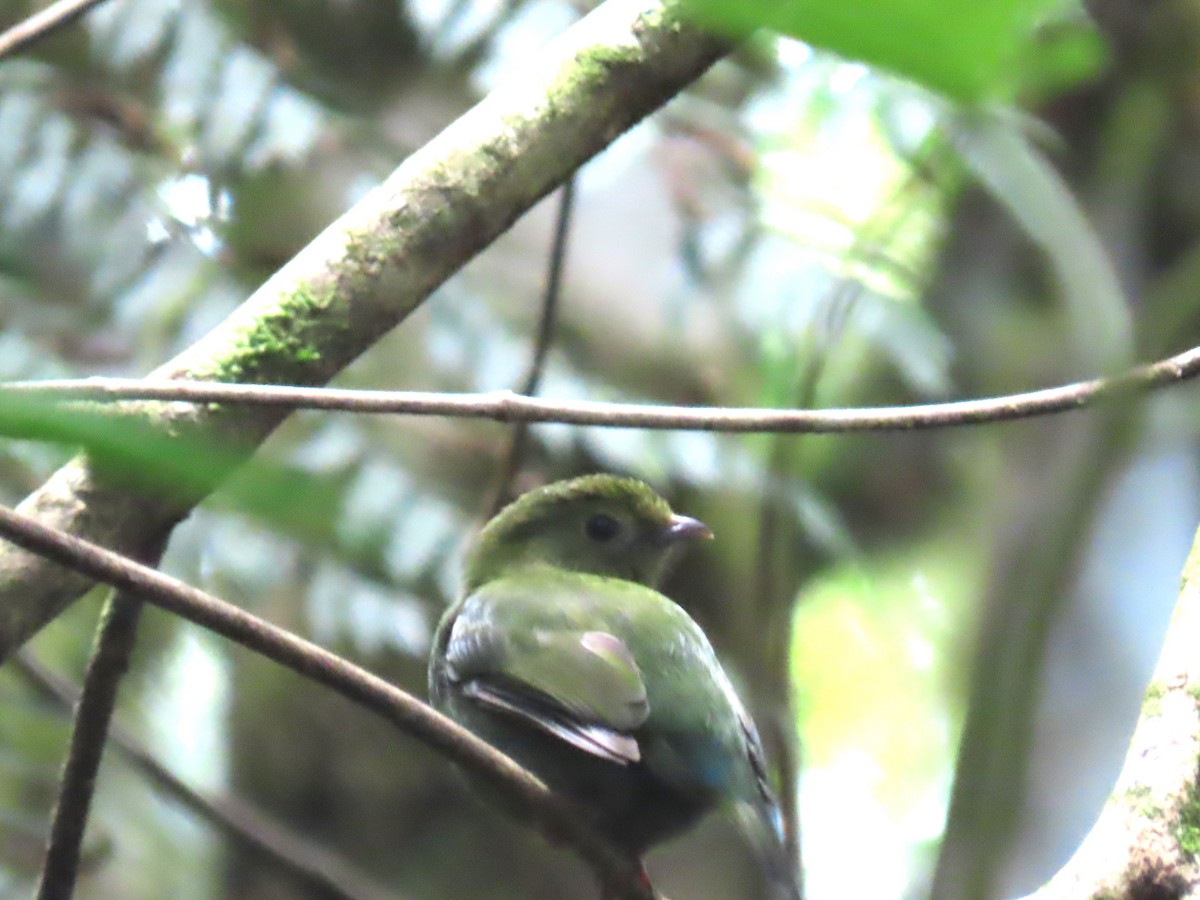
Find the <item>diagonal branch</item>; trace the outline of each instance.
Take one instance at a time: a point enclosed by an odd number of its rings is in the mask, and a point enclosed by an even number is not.
[[[61,0],[17,23],[0,34],[0,60],[25,50],[34,43],[73,22],[105,0]]]
[[[57,563],[76,569],[90,578],[132,593],[143,600],[229,638],[332,690],[382,717],[454,763],[473,772],[516,809],[564,840],[591,866],[602,883],[619,900],[664,900],[642,880],[640,863],[607,842],[590,827],[574,805],[549,791],[541,781],[496,749],[399,688],[308,641],[183,582],[78,537],[59,532],[13,510],[0,506],[0,537]]]
[[[678,0],[610,0],[545,47],[539,56],[417,152],[282,268],[210,334],[153,373],[154,379],[323,385],[417,307],[431,292],[583,163],[705,71],[727,48],[727,43],[685,23]],[[185,496],[154,497],[112,480],[82,456],[65,466],[20,505],[22,510],[46,524],[133,555],[168,530],[242,458],[248,457],[289,412],[286,407],[201,406],[145,404],[136,407],[159,433],[239,448],[240,453]],[[0,661],[87,589],[87,578],[42,562],[37,556],[9,548],[0,554]]]

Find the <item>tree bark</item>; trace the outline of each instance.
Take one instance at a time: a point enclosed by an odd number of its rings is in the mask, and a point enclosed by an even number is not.
[[[1195,896],[1200,890],[1200,866],[1196,865],[1200,842],[1200,800],[1198,776],[1200,761],[1200,653],[1200,532],[1185,566],[1182,588],[1153,678],[1146,692],[1141,712],[1119,779],[1094,827],[1062,870],[1026,900],[1083,900],[1087,898],[1154,898]]]

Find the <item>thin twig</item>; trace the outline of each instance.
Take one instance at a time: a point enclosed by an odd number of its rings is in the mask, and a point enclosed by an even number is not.
[[[27,550],[107,584],[135,592],[141,599],[222,635],[325,686],[378,715],[486,782],[512,805],[568,842],[591,866],[603,884],[618,897],[627,900],[663,900],[658,893],[640,881],[640,865],[599,836],[573,804],[549,791],[541,781],[496,749],[399,688],[308,641],[183,582],[92,543],[45,526],[33,518],[0,505],[0,536]]]
[[[757,599],[760,605],[759,628],[766,622],[766,652],[760,654],[779,695],[763,733],[779,773],[780,810],[783,820],[787,858],[794,864],[799,895],[804,896],[804,867],[798,794],[803,754],[796,735],[796,704],[790,678],[791,626],[796,584],[785,585],[783,597],[779,589],[780,563],[792,559],[798,538],[793,517],[785,516],[780,496],[773,484],[783,477],[788,452],[797,448],[784,434],[774,434],[771,443],[761,489]],[[805,347],[800,348],[802,364],[795,382],[794,406],[812,408],[832,350],[842,336],[856,307],[860,304],[866,288],[862,280],[841,277],[823,299],[821,313],[807,328]],[[907,174],[880,205],[875,215],[857,232],[846,259],[870,264],[873,247],[885,251],[914,205],[903,203],[908,193],[922,184],[921,172],[933,149],[941,145],[936,134],[923,146]],[[786,574],[795,575],[795,564],[790,564]]]
[[[562,401],[522,396],[506,390],[478,393],[397,392],[180,381],[152,382],[134,379],[51,380],[0,384],[0,403],[4,394],[59,400],[115,401],[120,400],[160,400],[202,404],[213,403],[346,411],[367,414],[394,414],[490,419],[501,422],[551,422],[586,426],[749,433],[836,433],[921,430],[1016,420],[1087,408],[1119,392],[1147,391],[1200,376],[1199,347],[1108,378],[1097,378],[1029,392],[990,398],[896,407],[817,410],[667,406],[589,401]]]
[[[72,23],[104,0],[59,0],[39,12],[32,15],[12,26],[0,34],[0,60],[17,53],[50,34]]]
[[[526,375],[519,393],[528,397],[535,396],[539,390],[549,352],[556,330],[567,242],[574,203],[574,197],[577,174],[573,174],[564,184],[561,192],[554,230],[541,312],[533,351]],[[522,463],[528,438],[529,422],[519,421],[513,425],[508,449],[493,492],[489,518],[500,510],[508,500],[512,484]]]
[[[106,601],[74,715],[73,726],[37,893],[38,900],[71,900],[77,878],[83,838],[89,816],[97,778],[121,681],[128,669],[136,638],[143,603],[127,589],[120,589]],[[162,540],[145,555],[150,562],[157,564],[166,540]]]
[[[127,728],[114,720],[109,729],[109,741],[133,767],[165,795],[175,800],[244,848],[260,855],[300,882],[326,895],[344,900],[398,900],[397,895],[377,883],[342,856],[296,832],[243,799],[235,796],[209,796],[191,787],[157,759]],[[45,697],[69,709],[78,701],[79,689],[68,680],[51,671],[25,651],[19,651],[11,658],[12,665]]]

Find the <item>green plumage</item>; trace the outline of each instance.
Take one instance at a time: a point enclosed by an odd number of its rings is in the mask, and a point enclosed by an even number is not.
[[[736,807],[769,864],[779,897],[795,897],[790,865],[783,859],[777,809],[766,784],[759,738],[703,633],[685,611],[655,589],[658,582],[688,540],[712,535],[701,522],[674,514],[664,500],[639,481],[599,475],[550,485],[522,496],[486,525],[467,561],[465,595],[448,610],[438,627],[430,664],[430,693],[434,706],[510,755],[555,789],[577,801],[612,840],[635,855],[693,825],[703,814],[724,803]]]

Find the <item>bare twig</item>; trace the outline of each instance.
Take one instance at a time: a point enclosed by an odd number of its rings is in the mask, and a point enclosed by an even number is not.
[[[766,670],[767,692],[775,701],[762,733],[778,771],[780,803],[788,858],[795,865],[797,885],[802,897],[804,892],[800,810],[798,801],[803,753],[796,734],[796,702],[789,673],[791,665],[793,602],[796,592],[795,548],[799,540],[793,515],[785,515],[777,484],[784,476],[789,453],[797,451],[796,443],[777,433],[772,439],[760,489],[759,530],[756,596],[760,607],[755,623],[758,640],[763,641],[763,651],[758,654]],[[831,356],[866,288],[861,279],[840,277],[825,297],[793,359],[799,363],[793,405],[803,408],[814,407],[820,382]],[[913,206],[904,202],[908,195],[923,184],[921,173],[941,141],[937,134],[930,137],[910,164],[910,170],[881,203],[875,214],[856,233],[846,259],[870,264],[875,248],[885,253]],[[790,579],[780,591],[779,576]]]
[[[209,796],[191,787],[165,766],[126,728],[115,720],[110,727],[108,740],[132,766],[164,794],[172,798],[240,845],[275,864],[298,881],[327,895],[342,900],[399,900],[395,894],[372,880],[352,863],[329,849],[297,833],[251,804],[236,796]],[[63,677],[49,670],[25,651],[20,651],[11,658],[11,664],[44,696],[70,710],[78,700],[80,689]]]
[[[42,525],[37,520],[0,505],[0,535],[19,546],[94,579],[134,593],[143,600],[225,636],[329,688],[386,719],[454,763],[470,770],[518,809],[569,843],[592,867],[599,878],[616,897],[626,900],[663,900],[640,879],[640,864],[608,843],[590,827],[574,805],[550,792],[542,782],[502,753],[399,688],[312,643],[187,584],[92,543]]]
[[[577,175],[573,175],[562,188],[553,236],[541,314],[530,363],[519,394],[529,397],[535,396],[539,390],[550,348],[556,329],[567,241],[569,233]],[[513,427],[507,452],[493,493],[490,515],[497,513],[509,499],[508,495],[521,464],[528,437],[528,422],[518,421]]]
[[[50,34],[72,23],[104,0],[59,0],[39,12],[32,15],[12,26],[0,34],[0,60],[17,53]]]
[[[71,900],[78,872],[82,842],[89,815],[97,777],[120,684],[127,670],[135,642],[142,605],[138,598],[122,588],[106,601],[74,717],[67,758],[65,762],[37,893],[38,900]],[[166,541],[161,541],[146,555],[156,565]]]
[[[666,406],[590,401],[564,401],[525,397],[506,390],[480,393],[397,392],[209,382],[148,381],[132,379],[51,380],[0,384],[0,393],[59,400],[115,401],[120,400],[154,400],[347,411],[366,414],[394,414],[490,419],[501,422],[553,422],[586,426],[749,433],[836,433],[915,430],[963,426],[1022,419],[1087,408],[1120,393],[1153,390],[1200,376],[1200,351],[1198,347],[1108,378],[1097,378],[1029,392],[990,398],[896,407],[820,410]]]

